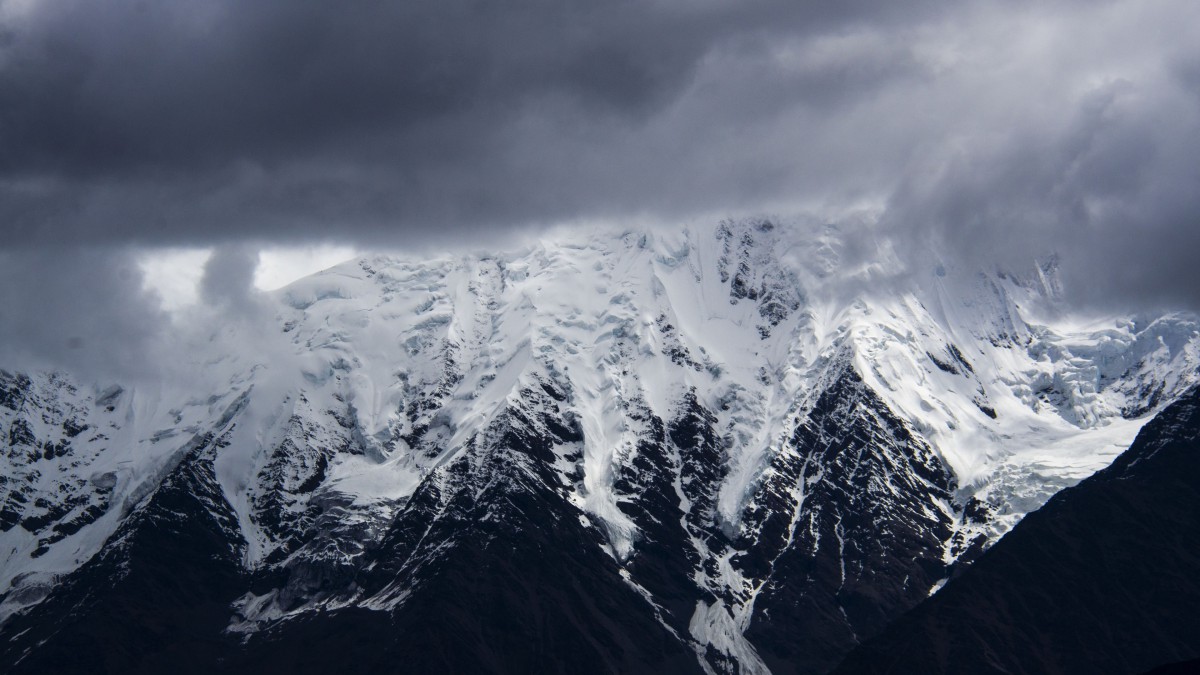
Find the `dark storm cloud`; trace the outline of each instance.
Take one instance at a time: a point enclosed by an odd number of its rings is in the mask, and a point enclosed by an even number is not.
[[[0,367],[28,369],[43,368],[66,368],[86,377],[127,380],[157,371],[161,363],[158,350],[169,320],[143,287],[141,272],[132,254],[124,250],[106,247],[83,249],[65,248],[0,252]]]
[[[4,251],[36,254],[62,246],[249,245],[337,239],[363,247],[497,243],[518,228],[577,221],[669,222],[752,212],[808,212],[832,219],[865,209],[880,214],[872,235],[894,239],[915,258],[926,248],[973,265],[1017,267],[1056,251],[1081,299],[1200,305],[1200,268],[1189,261],[1200,226],[1200,8],[1192,0],[836,2],[696,1],[491,3],[472,0],[336,3],[283,0],[157,3],[131,0],[0,0],[0,229]]]
[[[835,99],[861,72],[786,73],[765,57],[778,39],[851,29],[865,20],[901,25],[913,21],[924,2],[899,11],[891,3],[537,2],[511,4],[476,2],[358,3],[352,7],[293,1],[164,3],[115,1],[36,2],[9,17],[0,65],[0,193],[6,230],[25,243],[60,239],[182,241],[237,235],[251,228],[258,236],[305,236],[334,225],[350,238],[419,233],[422,226],[469,228],[647,210],[672,210],[672,203],[710,192],[709,185],[660,197],[644,181],[697,154],[747,121],[720,117],[727,94],[743,98],[752,115],[777,112],[781,91],[801,89],[800,98]],[[699,136],[687,139],[660,135],[664,120],[685,97],[684,125]],[[717,90],[686,97],[697,77],[724,73]],[[723,196],[737,197],[736,177]]]
[[[1187,88],[1148,88],[1120,79],[1097,88],[1082,98],[1073,116],[1056,125],[998,133],[996,142],[942,159],[931,178],[916,173],[892,195],[882,226],[911,248],[927,248],[972,268],[1027,269],[1034,258],[1062,257],[1067,291],[1075,302],[1147,310],[1184,307],[1200,310],[1200,267],[1195,264],[1200,245],[1200,116],[1186,105]]]
[[[327,150],[328,142],[360,142],[376,133],[418,130],[480,105],[501,116],[532,90],[569,89],[587,102],[634,110],[673,84],[691,64],[702,29],[648,41],[654,25],[643,26],[642,34],[614,45],[604,35],[626,33],[628,25],[613,26],[608,13],[579,7],[570,11],[545,2],[509,9],[486,3],[365,3],[349,11],[328,3],[294,2],[232,3],[46,2],[12,39],[4,86],[9,170],[43,169],[86,175],[144,169],[192,169],[242,156],[267,163]],[[626,25],[643,19],[636,10],[611,14]]]

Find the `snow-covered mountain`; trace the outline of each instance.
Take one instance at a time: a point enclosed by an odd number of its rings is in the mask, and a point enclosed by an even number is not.
[[[107,657],[112,669],[152,668],[184,654],[205,667],[291,658],[293,670],[330,668],[331,634],[350,629],[378,660],[389,654],[416,670],[451,666],[491,670],[821,672],[918,602],[1054,494],[1109,464],[1152,415],[1200,379],[1200,321],[1188,314],[1079,320],[1064,308],[1053,261],[1018,273],[981,273],[936,262],[915,270],[882,246],[869,255],[847,251],[840,231],[752,220],[668,233],[627,233],[561,239],[503,255],[416,260],[369,256],[307,278],[271,295],[254,325],[214,328],[212,341],[181,353],[206,373],[197,383],[156,386],[82,382],[65,373],[0,372],[0,433],[8,440],[0,467],[0,626],[4,663],[27,669],[77,667],[79,655],[105,638],[141,645]],[[130,612],[187,633],[166,647],[119,623]]]

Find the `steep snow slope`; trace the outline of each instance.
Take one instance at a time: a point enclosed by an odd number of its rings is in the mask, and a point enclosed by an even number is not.
[[[399,613],[452,561],[464,536],[441,529],[478,517],[513,523],[530,494],[551,519],[570,518],[589,531],[654,619],[712,670],[820,670],[938,586],[958,559],[969,560],[1053,494],[1103,467],[1130,442],[1146,418],[1197,380],[1199,324],[1188,315],[1107,319],[1082,326],[1060,307],[1053,263],[1021,275],[976,273],[935,264],[908,270],[887,251],[850,263],[839,232],[748,221],[665,234],[628,233],[549,242],[506,255],[413,260],[374,256],[342,265],[279,290],[253,334],[224,336],[190,355],[221,388],[181,392],[84,385],[63,374],[2,374],[0,430],[9,440],[0,477],[3,613],[36,606],[56,581],[114,543],[114,535],[196,448],[216,436],[210,464],[243,566],[253,580],[230,604],[228,630],[248,641],[323,610]],[[497,481],[509,481],[522,496],[496,500]],[[808,648],[794,644],[798,632],[813,638]]]
[[[106,540],[161,482],[203,434],[225,427],[247,402],[236,388],[221,394],[194,397],[180,392],[169,394],[157,389],[132,391],[113,384],[103,388],[78,385],[62,373],[23,375],[0,370],[0,432],[6,440],[0,481],[0,584],[6,591],[0,604],[0,618],[26,604],[40,600],[59,577],[71,571],[97,553]]]

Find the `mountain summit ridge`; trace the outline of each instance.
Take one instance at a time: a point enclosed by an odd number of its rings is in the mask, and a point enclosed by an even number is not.
[[[93,632],[98,609],[76,611],[84,579],[125,569],[138,584],[165,574],[151,555],[126,560],[120,543],[139,532],[187,531],[191,520],[214,524],[205,539],[228,564],[212,614],[194,621],[212,640],[188,647],[199,662],[250,663],[273,645],[300,645],[324,616],[371,633],[381,624],[415,626],[417,607],[431,622],[469,628],[481,651],[440,656],[457,667],[530,667],[546,655],[485,623],[482,614],[534,623],[526,640],[579,638],[557,622],[607,637],[584,648],[598,655],[621,644],[627,661],[596,661],[596,670],[661,667],[719,672],[821,672],[922,598],[1057,491],[1092,474],[1127,446],[1147,418],[1197,381],[1200,323],[1186,313],[1078,327],[1056,308],[1062,292],[1050,263],[1028,276],[977,274],[937,265],[918,274],[885,251],[853,262],[836,227],[813,232],[763,219],[667,233],[620,233],[541,243],[514,254],[420,260],[366,257],[299,281],[267,297],[255,328],[264,338],[239,346],[235,325],[190,356],[224,386],[203,392],[88,386],[63,373],[0,373],[0,431],[9,439],[0,504],[4,636],[71,617]],[[80,639],[61,627],[8,648],[14,663],[35,664],[44,650]],[[648,650],[612,621],[632,612],[656,646]],[[529,551],[556,548],[568,580],[564,586]],[[191,484],[193,498],[171,522],[170,485]],[[497,547],[515,552],[547,591],[540,592]],[[570,584],[585,580],[599,591],[596,606]],[[552,598],[589,608],[557,617]],[[486,591],[488,580],[525,589],[521,592]],[[456,598],[438,610],[432,589]],[[460,598],[453,579],[478,590]],[[169,549],[165,534],[141,534]],[[381,650],[403,654],[403,639]]]

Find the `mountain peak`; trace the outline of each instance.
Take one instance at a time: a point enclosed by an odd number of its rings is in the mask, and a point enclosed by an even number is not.
[[[967,285],[907,275],[887,251],[848,251],[842,232],[756,218],[670,232],[628,232],[546,241],[512,253],[420,259],[364,256],[269,294],[263,312],[188,355],[215,385],[212,391],[164,388],[99,389],[65,375],[5,373],[0,379],[0,431],[11,441],[2,473],[3,612],[29,618],[55,612],[54,587],[101,564],[126,565],[119,544],[171,481],[203,479],[203,521],[237,564],[225,583],[220,626],[259,646],[334,611],[355,625],[376,613],[403,624],[424,593],[475,564],[509,574],[494,546],[549,546],[545,534],[560,528],[589,553],[583,578],[607,588],[615,608],[635,604],[658,633],[705,669],[756,671],[790,659],[785,633],[815,616],[810,666],[832,665],[852,644],[931,593],[966,552],[983,549],[1055,493],[1109,463],[1153,413],[1197,381],[1197,321],[1186,315],[1074,325],[1065,318],[1036,322],[1031,309],[1051,295],[1050,267],[1032,285],[1009,276],[975,274]],[[150,559],[138,574],[162,573]]]

